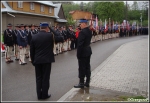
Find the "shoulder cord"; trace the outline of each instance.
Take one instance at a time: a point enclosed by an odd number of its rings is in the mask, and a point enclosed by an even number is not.
[[[32,30],[29,32],[31,32],[31,36],[33,36]]]
[[[65,30],[61,31],[66,35],[67,34],[63,31]]]
[[[24,38],[25,38],[25,36],[23,37],[20,31],[18,31],[21,37]]]
[[[6,28],[6,32],[8,36],[8,37],[12,37],[12,35],[9,35],[10,33],[9,34]]]
[[[13,30],[16,36],[17,36],[17,34],[15,30]]]

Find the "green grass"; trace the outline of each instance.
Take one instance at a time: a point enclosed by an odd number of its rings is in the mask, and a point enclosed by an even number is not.
[[[128,98],[139,99],[147,99],[145,97],[141,96],[120,96],[117,98],[115,98],[110,101],[128,101]]]

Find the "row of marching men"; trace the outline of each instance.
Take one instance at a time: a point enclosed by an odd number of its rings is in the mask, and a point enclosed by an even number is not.
[[[68,28],[67,30],[65,26],[58,26],[52,27],[54,31],[55,33],[56,31],[56,34],[63,37],[65,39],[63,41],[59,42],[55,42],[53,51],[55,56],[56,55],[57,55],[67,51],[69,51],[77,48],[77,35],[78,29],[75,31],[71,25],[68,27]]]
[[[148,34],[148,29],[146,27],[142,28],[132,28],[132,26],[127,29],[122,26],[118,27],[120,28],[114,29],[116,28],[112,29],[112,28],[105,29],[105,27],[100,28],[102,29],[95,30],[95,28],[91,27],[90,27],[92,31],[93,36],[92,37],[92,41],[90,42],[95,42],[101,40],[101,41],[104,40],[112,38],[120,37],[129,36],[134,36],[139,35]]]
[[[30,54],[30,44],[32,37],[32,36],[37,34],[39,30],[38,26],[37,26],[33,24],[29,25],[19,24],[21,25],[17,24],[15,27],[15,30],[12,29],[12,24],[8,24],[7,27],[7,28],[4,32],[4,36],[3,36],[5,48],[5,57],[6,63],[10,63],[14,61],[11,58],[12,50],[16,61],[19,61],[19,64],[23,65],[28,64],[25,62],[25,58],[28,58],[30,62],[31,61]],[[70,25],[68,29],[67,30],[65,26],[53,26],[51,30],[58,36],[62,36],[63,40],[59,42],[55,42],[54,45],[54,50],[53,48],[54,55],[57,55],[64,52],[72,50],[77,48],[77,39],[79,31],[79,28],[75,31],[71,25]]]
[[[28,60],[31,61],[30,56],[30,51],[29,53],[30,46],[30,42],[32,38],[33,35],[37,34],[39,30],[37,26],[33,24],[29,25],[19,24],[15,25],[15,29],[13,31],[12,26],[12,24],[8,24],[7,27],[7,28],[4,32],[3,38],[4,42],[5,50],[5,59],[6,63],[10,63],[14,61],[11,59],[12,53],[14,54],[15,58],[16,61],[20,61],[19,62],[20,65],[24,65],[28,63],[25,62],[25,57],[30,59]]]

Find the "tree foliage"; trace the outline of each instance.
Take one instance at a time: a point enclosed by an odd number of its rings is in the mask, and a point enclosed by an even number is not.
[[[73,23],[73,21],[71,22],[72,19],[71,18],[69,12],[75,10],[81,10],[90,12],[98,15],[98,20],[100,20],[100,19],[104,22],[105,18],[108,22],[109,18],[112,20],[122,23],[122,21],[126,19],[126,15],[127,16],[127,20],[130,22],[131,21],[135,21],[133,20],[140,22],[141,22],[141,18],[140,20],[141,14],[139,13],[142,13],[142,17],[143,25],[147,26],[146,25],[149,23],[145,23],[148,21],[148,2],[143,2],[142,7],[144,8],[141,10],[139,10],[140,6],[139,8],[138,5],[137,1],[135,1],[134,0],[133,5],[129,6],[129,4],[128,3],[126,7],[126,5],[127,4],[122,1],[118,2],[110,1],[112,2],[108,1],[110,2],[91,2],[85,3],[81,2],[80,4],[75,4],[75,3],[68,5],[69,4],[64,4],[62,5],[64,10],[64,13],[66,17],[69,21],[71,23]]]

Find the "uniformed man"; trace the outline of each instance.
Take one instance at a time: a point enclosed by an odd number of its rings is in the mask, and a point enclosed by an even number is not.
[[[58,53],[63,53],[63,44],[64,40],[63,42],[59,42],[58,45]],[[64,38],[63,36],[62,27],[60,25],[57,31],[57,32],[59,35],[60,36]]]
[[[40,26],[40,31],[34,36],[33,36],[31,41],[30,48],[31,61],[35,68],[36,80],[36,90],[38,99],[46,99],[52,96],[48,93],[49,88],[51,68],[51,63],[56,61],[55,60],[53,50],[53,46],[55,41],[57,41],[58,42],[62,40],[58,40],[61,38],[57,38],[56,33],[51,27],[50,28],[48,23],[41,23]]]
[[[17,59],[14,59],[18,61],[19,59],[19,54],[20,56],[19,51],[17,39],[17,36],[19,32],[17,32],[21,29],[20,28],[18,23],[15,27],[15,30],[13,31],[14,33],[14,54],[16,58]]]
[[[28,24],[26,24],[25,27],[25,31],[28,37],[30,30],[30,29]],[[29,46],[27,46],[25,56],[27,58],[29,58]]]
[[[6,63],[9,63],[14,61],[12,60],[11,59],[11,54],[14,44],[14,34],[12,29],[12,25],[10,22],[7,26],[7,28],[4,32],[4,38],[5,52],[5,59]]]
[[[75,33],[72,27],[72,25],[70,25],[67,31],[68,39],[69,37],[68,44],[68,49],[69,51],[74,49],[75,47],[74,48],[75,42],[74,44],[75,37]]]
[[[65,52],[69,49],[67,48],[68,46],[68,40],[66,28],[67,27],[63,26],[63,30],[62,31],[64,39],[64,43],[63,48],[64,48],[64,52]]]
[[[29,61],[31,61],[30,52],[30,44],[32,37],[33,36],[38,33],[36,32],[35,28],[35,26],[36,25],[32,24],[28,27],[30,27],[30,30],[28,36],[27,35],[28,43],[29,55]]]
[[[28,42],[27,37],[27,33],[26,33],[24,28],[24,24],[20,24],[20,26],[21,30],[19,32],[17,36],[17,40],[19,48],[20,53],[20,57],[19,64],[23,65],[27,64],[25,61],[25,55]]]
[[[76,88],[83,88],[84,86],[89,87],[90,85],[89,86],[90,82],[91,72],[90,60],[92,52],[90,45],[92,36],[92,32],[87,25],[87,20],[85,19],[80,19],[80,23],[81,31],[79,33],[78,40],[77,55],[78,63],[79,67],[78,71],[79,69],[79,76],[78,74],[79,80],[79,84],[74,86]],[[86,76],[86,81],[84,84],[84,80]]]
[[[39,27],[36,23],[35,28],[36,33],[40,32],[39,31],[39,28],[37,27]]]

